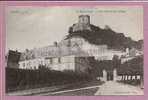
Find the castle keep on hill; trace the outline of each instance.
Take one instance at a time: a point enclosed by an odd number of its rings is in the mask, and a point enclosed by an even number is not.
[[[90,60],[92,59],[99,60],[97,61],[104,60],[112,60],[114,55],[118,55],[120,59],[120,57],[128,54],[129,50],[126,52],[119,50],[109,49],[107,45],[105,44],[96,45],[91,43],[82,37],[76,36],[72,36],[74,37],[67,38],[62,40],[58,43],[56,42],[52,45],[40,48],[36,48],[31,50],[27,50],[21,54],[21,55],[18,68],[25,69],[33,69],[31,70],[37,69],[42,66],[43,68],[43,66],[52,70],[62,71],[67,70],[76,71],[74,72],[83,73],[89,74],[90,71],[92,66],[91,67]],[[90,16],[88,15],[80,15],[78,18],[78,23],[74,24],[70,28],[72,32],[76,32],[80,31],[82,32],[86,30],[91,31],[93,31],[90,24]],[[114,70],[114,74],[112,73],[115,77],[118,75],[116,75],[116,71],[114,68],[112,71]],[[107,75],[107,71],[103,71],[103,75]]]
[[[91,30],[90,23],[90,16],[88,15],[80,15],[79,18],[78,23],[77,23],[72,26],[73,28],[72,32],[73,30],[73,32],[77,31],[90,30]]]

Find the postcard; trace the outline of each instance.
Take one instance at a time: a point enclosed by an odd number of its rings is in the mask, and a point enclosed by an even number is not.
[[[135,100],[146,100],[146,84],[143,83],[147,81],[145,74],[146,72],[145,59],[144,55],[146,47],[144,44],[144,38],[147,39],[146,35],[147,29],[145,28],[147,24],[146,20],[148,16],[145,12],[148,10],[148,5],[141,2],[134,3],[130,2],[99,2],[95,1],[89,2],[48,2],[30,2],[32,1],[20,2],[15,2],[3,2],[1,5],[1,22],[2,20],[1,29],[1,80],[2,100],[24,100],[29,99],[34,100],[34,99],[38,100],[42,99],[47,100],[51,99],[54,100],[64,99],[93,100],[97,99],[104,100],[130,100],[135,98]]]

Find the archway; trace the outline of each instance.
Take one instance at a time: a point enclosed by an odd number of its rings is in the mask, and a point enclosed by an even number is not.
[[[113,71],[107,71],[107,81],[113,81],[114,80]]]

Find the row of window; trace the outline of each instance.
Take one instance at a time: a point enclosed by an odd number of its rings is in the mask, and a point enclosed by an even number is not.
[[[22,67],[26,68],[24,67],[26,66],[31,66],[33,64],[31,63],[36,63],[34,60],[34,62],[29,61],[27,64],[24,62],[22,63]],[[50,65],[51,64],[53,63],[53,59],[51,57],[49,60]],[[58,63],[61,63],[61,58],[58,58]],[[44,62],[42,61],[39,62],[42,66]]]
[[[66,63],[73,62],[74,61],[74,57],[55,57],[57,58],[52,58],[38,59],[30,60],[18,63],[20,64],[20,66],[19,64],[20,68],[24,68],[24,69],[32,67],[34,68],[34,66],[44,65],[55,64]]]
[[[50,64],[53,64],[53,60],[54,59],[50,58],[48,59]],[[58,63],[61,63],[61,58],[58,58]]]

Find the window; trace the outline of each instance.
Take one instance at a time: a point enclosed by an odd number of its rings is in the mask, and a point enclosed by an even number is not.
[[[61,58],[58,58],[58,63],[61,63]]]
[[[41,61],[41,65],[43,65],[43,61]]]
[[[27,64],[27,66],[31,67],[30,66],[30,60]]]
[[[34,66],[35,71],[36,70],[36,66]]]
[[[52,64],[52,58],[48,59],[50,60],[50,64]]]
[[[25,67],[25,63],[23,63],[23,67]]]

